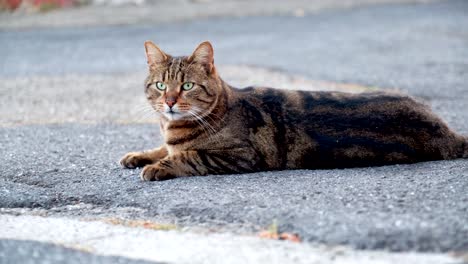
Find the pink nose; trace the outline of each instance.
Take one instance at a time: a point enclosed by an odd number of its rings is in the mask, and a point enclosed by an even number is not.
[[[165,101],[167,105],[171,108],[176,104],[176,99],[172,97],[167,97]]]

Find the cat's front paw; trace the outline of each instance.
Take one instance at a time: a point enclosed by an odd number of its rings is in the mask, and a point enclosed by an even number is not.
[[[120,163],[123,167],[127,168],[132,169],[139,167],[142,167],[152,162],[142,153],[140,152],[129,152],[131,153],[127,153],[120,161]]]
[[[157,164],[153,165],[148,165],[144,167],[140,175],[141,179],[147,181],[154,181],[154,180],[158,181],[172,179],[176,176],[172,173],[166,168],[161,167]]]

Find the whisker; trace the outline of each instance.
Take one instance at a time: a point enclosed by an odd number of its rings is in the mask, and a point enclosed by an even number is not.
[[[216,138],[216,135],[217,131],[205,120],[195,112],[193,111],[189,111],[189,115],[190,114],[196,118],[195,120],[197,121],[207,134],[210,140],[212,140],[218,143],[220,143],[220,142],[218,138]]]
[[[195,112],[189,111],[189,114],[194,117],[195,117],[195,120],[201,127],[211,140],[211,137],[212,139],[210,131],[206,128],[202,120],[198,119],[200,118],[194,113]]]
[[[134,117],[135,115],[135,121],[139,122],[150,121],[157,121],[160,117],[159,113],[148,104],[139,104],[134,106],[132,111],[131,112]]]
[[[219,127],[223,126],[225,123],[225,118],[218,115],[212,112],[202,116],[204,118],[209,118],[214,124],[219,123]],[[193,107],[196,112],[201,114],[203,111],[203,110],[195,106]],[[213,115],[214,117],[210,116]],[[214,118],[215,116],[216,118],[216,119]]]

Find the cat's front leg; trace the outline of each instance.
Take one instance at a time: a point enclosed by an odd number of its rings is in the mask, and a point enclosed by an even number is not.
[[[248,151],[244,149],[230,149],[232,150],[212,151],[184,151],[161,160],[155,164],[145,166],[141,173],[141,178],[144,180],[166,180],[178,177],[193,176],[202,176],[210,174],[230,174],[252,172],[260,169],[255,166],[258,164],[254,158],[247,158],[252,151]]]
[[[163,146],[158,148],[151,150],[140,152],[130,152],[125,155],[120,161],[120,163],[123,167],[132,169],[138,167],[143,167],[149,164],[153,164],[164,158],[169,154],[165,146]]]

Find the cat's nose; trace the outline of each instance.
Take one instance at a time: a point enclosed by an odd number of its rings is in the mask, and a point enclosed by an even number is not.
[[[167,105],[171,108],[176,104],[176,98],[172,97],[167,97],[165,101]]]

